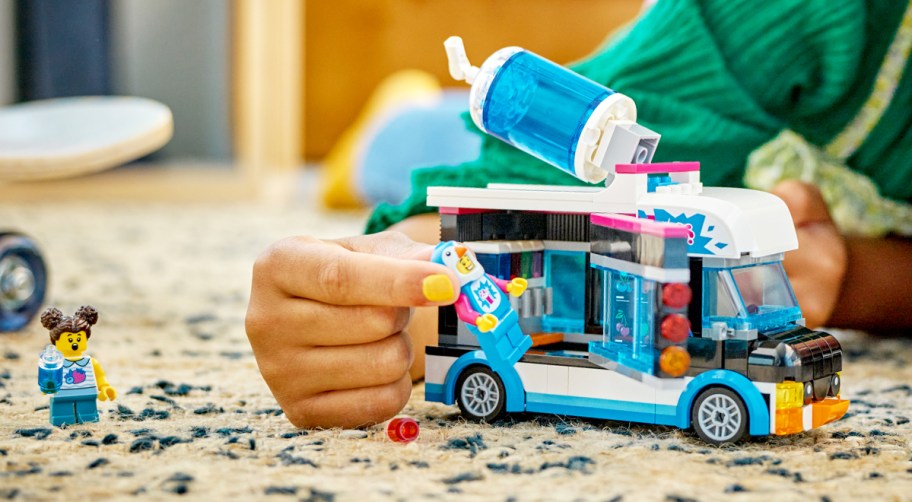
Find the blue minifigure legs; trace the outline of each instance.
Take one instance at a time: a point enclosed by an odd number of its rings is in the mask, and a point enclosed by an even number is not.
[[[75,400],[76,413],[77,419],[79,423],[94,422],[100,421],[97,408],[97,396],[93,395],[87,397],[79,398]]]
[[[512,350],[508,358],[511,365],[516,363],[532,345],[532,339],[523,333],[518,322],[518,315],[515,311],[511,311],[507,317],[512,323],[510,329],[506,331],[501,343],[507,348],[508,347]]]
[[[50,399],[50,423],[55,426],[69,425],[78,423],[97,422],[99,419],[97,408],[96,395],[67,398],[62,398],[53,395]]]
[[[55,426],[73,424],[77,423],[76,416],[76,407],[74,401],[70,399],[63,399],[56,397],[50,397],[50,423]]]
[[[475,334],[492,368],[496,371],[502,371],[501,368],[512,368],[532,345],[532,339],[523,333],[519,325],[518,313],[511,310],[504,318],[500,319],[496,327],[490,331],[483,333],[473,326],[468,326],[471,332]]]

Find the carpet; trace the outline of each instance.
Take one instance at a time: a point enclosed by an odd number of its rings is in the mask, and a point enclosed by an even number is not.
[[[307,233],[329,238],[359,232],[364,214],[322,213],[305,204],[282,208],[252,203],[199,204],[79,203],[0,204],[0,221],[39,240],[52,271],[49,302],[71,315],[80,304],[92,304],[101,312],[87,351],[101,362],[119,395],[114,403],[100,402],[101,422],[53,429],[48,423],[47,398],[36,390],[36,357],[49,338],[36,321],[21,333],[0,335],[0,500],[45,500],[67,498],[154,498],[309,500],[711,500],[735,497],[739,500],[912,500],[912,340],[883,339],[858,333],[839,333],[846,352],[843,395],[853,401],[846,419],[802,435],[759,439],[724,448],[707,447],[691,433],[665,427],[527,414],[491,426],[465,423],[454,407],[423,402],[423,386],[417,385],[404,412],[421,422],[419,440],[407,445],[390,442],[380,430],[296,430],[285,418],[259,375],[243,326],[253,260],[268,243],[287,235]]]

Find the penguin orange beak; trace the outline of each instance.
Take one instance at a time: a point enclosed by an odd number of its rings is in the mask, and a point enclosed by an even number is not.
[[[456,253],[459,258],[462,258],[465,254],[467,250],[467,248],[463,246],[456,246],[455,249]]]

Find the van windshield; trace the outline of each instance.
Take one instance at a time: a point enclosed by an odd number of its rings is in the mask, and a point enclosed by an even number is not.
[[[708,327],[717,322],[724,322],[729,328],[741,330],[772,330],[783,327],[795,321],[800,320],[802,316],[790,284],[781,263],[778,261],[732,268],[712,269],[704,269],[704,327]]]
[[[780,261],[732,269],[731,273],[746,311],[749,316],[798,306],[795,297]]]
[[[732,274],[748,315],[760,314],[798,306],[797,301],[780,262],[775,262],[732,269]]]

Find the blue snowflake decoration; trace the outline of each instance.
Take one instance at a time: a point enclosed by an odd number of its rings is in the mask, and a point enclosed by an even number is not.
[[[659,222],[664,222],[679,223],[686,226],[688,230],[688,254],[696,254],[715,255],[728,244],[718,241],[713,242],[714,238],[710,235],[715,229],[715,225],[706,225],[706,215],[697,213],[689,216],[684,213],[677,215],[673,215],[667,211],[662,209],[656,208],[653,215],[649,218]],[[639,211],[638,217],[647,217],[645,212]],[[713,245],[714,249],[710,249],[711,242]]]

